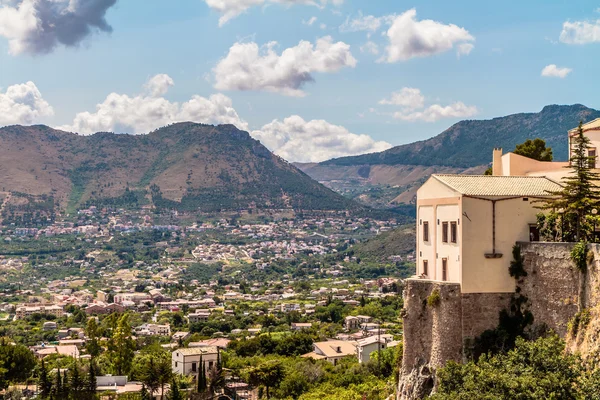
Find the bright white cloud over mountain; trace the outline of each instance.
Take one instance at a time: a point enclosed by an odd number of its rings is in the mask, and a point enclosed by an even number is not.
[[[396,105],[411,109],[416,109],[424,107],[425,98],[421,93],[420,89],[414,88],[404,87],[400,91],[392,93],[391,97],[388,99],[384,99],[379,102],[379,104],[386,105]]]
[[[85,134],[89,134],[100,131],[113,131],[125,133],[146,133],[155,129],[172,123],[188,121],[213,124],[233,124],[240,129],[248,130],[248,124],[240,118],[233,106],[230,98],[222,94],[214,94],[207,98],[197,95],[183,103],[172,102],[162,97],[173,84],[173,80],[167,75],[162,74],[152,77],[145,85],[145,92],[134,96],[124,94],[110,93],[103,102],[97,105],[95,112],[81,112],[76,115],[71,125],[59,127],[59,129]]]
[[[23,53],[36,54],[41,54],[50,52],[59,45],[70,46],[77,46],[87,37],[96,31],[111,32],[112,28],[105,19],[106,11],[115,4],[117,0],[0,0],[0,35],[8,39],[10,53],[14,55]]]
[[[314,81],[313,73],[334,73],[345,67],[355,67],[357,62],[350,50],[350,46],[343,42],[334,42],[330,35],[317,40],[315,45],[307,41],[302,41],[296,46],[286,49],[280,54],[276,53],[277,42],[272,42],[260,47],[255,42],[245,43],[235,43],[229,50],[227,56],[220,61],[214,69],[215,81],[215,88],[221,90],[260,91],[274,92],[290,96],[303,96],[307,94],[301,89],[306,83]]]
[[[565,78],[568,74],[572,72],[571,68],[562,67],[558,67],[554,64],[550,64],[543,68],[542,73],[541,71],[541,76],[546,77],[550,77]]]
[[[446,118],[462,118],[474,116],[478,113],[478,109],[474,106],[468,106],[461,102],[455,102],[446,106],[435,104],[425,107],[425,97],[419,89],[406,87],[399,91],[392,93],[390,97],[379,101],[379,105],[398,106],[402,109],[393,113],[392,116],[397,119],[414,122],[416,121],[433,122]]]
[[[416,9],[411,9],[396,17],[386,34],[389,42],[386,48],[386,55],[380,60],[390,63],[406,60],[417,57],[425,57],[448,51],[455,47],[466,43],[472,45],[469,47],[458,47],[458,54],[467,54],[473,49],[472,42],[476,40],[466,29],[453,24],[445,24],[431,20],[424,20],[418,21],[416,18]]]
[[[30,125],[39,122],[40,117],[48,117],[54,115],[54,110],[47,101],[43,99],[42,94],[34,83],[30,81],[26,83],[13,85],[8,87],[5,93],[0,92],[0,126],[16,124]]]
[[[568,21],[563,23],[563,28],[561,32],[559,40],[564,43],[580,45],[597,42],[600,42],[600,19],[595,21],[576,21],[572,22]]]
[[[306,121],[297,115],[293,115],[281,121],[275,120],[259,129],[251,132],[252,136],[260,141],[276,154],[289,161],[304,162],[318,162],[337,157],[383,151],[391,147],[389,143],[381,141],[375,141],[368,135],[361,135],[352,133],[342,126],[332,124],[324,120],[316,120]]]
[[[343,4],[343,0],[205,0],[206,4],[212,9],[220,13],[219,25],[222,26],[227,22],[243,13],[252,7],[257,6],[261,6],[271,4],[280,4],[289,6],[294,5],[308,5],[323,8],[329,3],[337,6]]]

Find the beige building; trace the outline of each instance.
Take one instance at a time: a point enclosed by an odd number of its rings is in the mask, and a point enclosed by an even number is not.
[[[537,236],[536,215],[539,211],[537,201],[548,197],[548,192],[560,190],[560,185],[545,177],[456,175],[432,175],[417,192],[417,275],[429,279],[461,283],[462,293],[510,293],[515,291],[515,280],[508,275],[508,269],[512,256],[512,248],[517,241],[528,241]]]
[[[511,152],[502,155],[502,149],[495,149],[493,153],[493,166],[492,168],[494,176],[544,176],[557,181],[561,181],[569,172],[568,166],[570,162],[547,162],[539,161],[518,155]],[[598,158],[600,147],[600,119],[597,119],[582,125],[584,135],[590,139],[590,146],[588,150],[588,156],[597,156],[594,167],[600,169],[600,158]],[[573,128],[568,133],[569,155],[570,160],[573,148],[572,139],[578,132],[578,128]]]
[[[336,365],[343,357],[352,356],[356,357],[357,353],[357,342],[352,341],[332,340],[322,342],[317,342],[313,343],[313,352],[305,354],[301,357],[325,360],[334,365]]]
[[[199,347],[178,349],[172,352],[172,372],[182,375],[190,375],[197,376],[201,368],[200,360],[202,359],[206,372],[207,372],[217,365],[217,361],[220,356],[217,346],[208,346],[204,347]]]
[[[16,308],[16,319],[20,319],[28,317],[34,314],[42,314],[53,315],[57,317],[63,317],[64,313],[63,307],[58,305],[39,305],[31,306],[23,305]]]

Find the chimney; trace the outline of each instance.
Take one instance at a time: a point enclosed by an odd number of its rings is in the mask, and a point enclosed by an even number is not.
[[[501,176],[503,175],[502,160],[502,148],[494,148],[493,152],[493,156],[492,175],[495,176]]]

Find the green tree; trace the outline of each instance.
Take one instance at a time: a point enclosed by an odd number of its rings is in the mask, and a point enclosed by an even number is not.
[[[284,377],[284,369],[280,361],[276,360],[272,360],[250,369],[246,372],[248,383],[254,386],[264,386],[266,390],[266,395],[267,399],[270,398],[270,388],[277,386]]]
[[[20,382],[24,381],[31,376],[31,372],[35,367],[37,363],[34,355],[28,348],[22,345],[14,345],[6,338],[2,338],[0,341],[0,364],[5,371],[1,371],[4,379],[13,382]]]
[[[493,356],[484,355],[476,362],[461,364],[452,361],[438,371],[438,392],[431,398],[436,400],[481,399],[521,399],[525,400],[560,399],[582,399],[578,382],[582,376],[583,371],[579,357],[565,352],[565,344],[556,334],[536,341],[529,341],[519,338],[514,349],[505,354],[500,354]]]
[[[111,362],[114,373],[118,375],[127,375],[131,372],[132,363],[136,346],[131,334],[131,328],[128,314],[124,314],[119,318],[116,329],[115,329],[111,338],[108,343],[109,359]]]
[[[571,229],[576,242],[586,240],[591,230],[589,224],[586,224],[586,219],[592,215],[592,211],[598,207],[600,199],[600,194],[594,181],[600,180],[600,175],[592,170],[595,164],[596,157],[587,155],[591,140],[584,134],[581,121],[576,135],[571,138],[572,151],[569,168],[573,171],[563,180],[563,186],[561,190],[548,193],[553,197],[544,201],[541,208],[554,210],[560,214],[564,222],[574,219],[574,228]]]
[[[42,359],[39,372],[38,383],[41,399],[47,399],[50,395],[52,391],[52,383],[48,375],[48,371],[46,366],[44,360]]]
[[[537,138],[533,140],[529,139],[524,142],[524,143],[516,145],[516,149],[514,150],[514,154],[520,155],[526,157],[536,160],[541,161],[553,161],[553,153],[552,148],[546,147],[546,143],[543,139]]]
[[[150,357],[149,361],[142,365],[142,370],[139,377],[143,384],[148,389],[150,393],[155,393],[158,389],[160,385],[159,382],[158,370],[156,366],[154,357]]]
[[[71,391],[75,397],[79,398],[85,390],[85,382],[82,375],[79,364],[76,360],[69,370],[70,375],[68,380]]]
[[[170,400],[183,400],[183,396],[181,392],[179,387],[179,383],[176,381],[174,377],[173,377],[171,381],[171,386],[168,398]]]
[[[95,318],[90,318],[87,323],[85,331],[87,338],[86,348],[91,357],[94,358],[101,354],[101,347],[99,341],[99,328]]]
[[[96,379],[97,373],[97,368],[94,359],[91,359],[89,364],[88,373],[86,381],[86,388],[87,394],[90,398],[91,397],[96,393],[97,385]]]
[[[200,365],[198,373],[197,382],[197,392],[200,393],[204,393],[207,389],[206,371],[202,355],[200,356],[199,365]]]

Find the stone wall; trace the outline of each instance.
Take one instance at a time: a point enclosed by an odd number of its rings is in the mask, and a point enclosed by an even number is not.
[[[509,307],[512,293],[468,293],[462,295],[462,308],[463,328],[462,326],[463,341],[467,341],[479,337],[485,330],[494,329],[499,325],[499,316],[501,311]]]
[[[410,279],[405,282],[404,297],[404,346],[403,363],[398,394],[399,399],[415,399],[424,397],[430,393],[434,385],[435,370],[450,360],[462,361],[462,309],[460,285],[456,283],[443,282],[415,279]],[[440,303],[434,306],[427,305],[427,299],[436,290],[440,292]]]
[[[573,247],[573,243],[519,243],[524,261],[524,266],[527,276],[519,280],[518,285],[521,289],[521,293],[529,299],[528,307],[534,317],[534,325],[545,325],[556,332],[562,337],[566,336],[568,323],[579,310],[580,294],[585,277],[575,268],[573,263],[570,259],[570,253]]]

